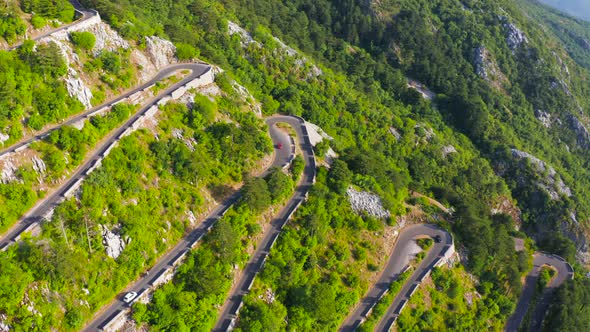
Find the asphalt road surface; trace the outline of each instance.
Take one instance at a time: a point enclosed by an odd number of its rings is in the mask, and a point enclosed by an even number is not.
[[[191,74],[162,92],[156,97],[150,100],[123,125],[113,131],[107,140],[97,147],[94,153],[89,157],[85,163],[80,166],[74,174],[50,195],[43,199],[23,216],[19,221],[0,237],[0,250],[4,250],[9,245],[19,240],[21,234],[33,225],[41,222],[46,214],[61,202],[66,191],[76,182],[86,177],[85,174],[105,152],[112,143],[118,140],[122,133],[128,128],[141,116],[146,113],[148,109],[157,104],[159,100],[168,95],[173,91],[194,79],[199,77],[211,69],[211,66],[194,63],[169,65],[163,69],[150,81],[105,104],[96,107],[60,125],[69,125],[84,118],[89,114],[109,104],[113,104],[165,78],[175,71],[185,69],[191,71]],[[19,142],[6,151],[0,153],[0,156],[32,142],[46,137],[50,132],[58,128],[54,128],[29,139]]]
[[[227,331],[232,329],[234,320],[236,319],[244,297],[249,291],[252,284],[257,274],[262,268],[266,259],[269,254],[272,247],[290,216],[297,206],[303,202],[307,193],[313,184],[315,173],[315,165],[312,146],[309,143],[309,138],[305,134],[302,121],[296,118],[284,116],[276,116],[267,121],[270,128],[270,134],[274,141],[279,132],[274,125],[279,122],[288,123],[296,131],[297,139],[305,161],[304,173],[301,181],[294,194],[285,206],[271,223],[271,226],[263,236],[262,241],[258,243],[256,250],[242,272],[241,276],[222,308],[222,312],[218,319],[214,331]],[[291,146],[290,142],[288,145],[283,144],[282,150]],[[286,152],[281,152],[286,155]]]
[[[87,9],[83,8],[81,4],[80,4],[78,0],[70,0],[70,2],[74,7],[76,9],[77,13],[81,15],[78,19],[72,22],[50,30],[34,37],[32,40],[38,40],[46,37],[57,32],[64,30],[72,26],[80,23],[89,19],[94,16],[99,15],[95,10]],[[10,46],[9,50],[15,49],[22,45],[22,41]]]
[[[444,253],[445,249],[453,243],[451,235],[447,232],[434,225],[426,224],[419,224],[406,227],[400,233],[388,262],[379,280],[361,301],[355,310],[350,314],[341,327],[339,331],[348,332],[356,330],[364,320],[369,310],[375,306],[378,301],[389,288],[392,283],[396,280],[414,257],[413,242],[416,238],[427,237],[433,238],[438,235],[441,239],[440,243],[434,242],[427,254],[418,267],[405,283],[398,293],[379,323],[376,331],[388,331],[397,317],[395,313],[402,301],[407,299],[406,295],[412,286],[421,280],[424,275],[432,269],[439,254]]]
[[[145,290],[151,287],[153,281],[165,270],[170,266],[172,266],[177,257],[192,247],[195,242],[203,237],[232,205],[238,201],[241,196],[240,192],[236,192],[212,211],[208,217],[194,230],[181,240],[177,245],[161,258],[158,261],[151,269],[149,275],[145,275],[127,288],[126,292],[134,291],[141,295]],[[267,120],[269,127],[269,132],[275,146],[280,143],[284,146],[280,149],[275,149],[275,159],[272,165],[284,165],[290,161],[291,157],[290,153],[283,153],[283,149],[288,149],[290,145],[289,136],[278,130],[273,129],[274,122],[282,122],[295,123],[299,126],[299,120],[293,117],[277,116]],[[112,318],[123,310],[129,306],[122,301],[124,294],[120,294],[120,296],[114,301],[87,325],[83,331],[96,331],[102,329]],[[306,176],[309,176],[310,170],[306,168]],[[295,196],[302,193],[300,188]],[[302,147],[305,151],[309,151],[309,149]],[[290,202],[296,199],[293,197]]]
[[[538,302],[531,319],[531,323],[529,327],[529,331],[540,331],[543,320],[550,303],[551,298],[556,289],[569,279],[573,279],[573,269],[567,262],[558,256],[538,252],[534,254],[533,267],[526,278],[524,286],[515,311],[505,325],[505,331],[512,332],[517,331],[521,324],[526,314],[535,291],[537,281],[542,267],[546,265],[557,269],[557,274],[551,282],[547,286],[543,292]]]
[[[49,129],[43,130],[33,137],[22,140],[8,147],[3,148],[0,152],[0,156],[13,152],[19,148],[46,137],[53,131],[58,129],[63,126],[71,125],[87,117],[101,108],[114,105],[137,92],[141,91],[168,77],[178,70],[191,70],[192,72],[189,76],[183,79],[164,91],[158,95],[163,96],[169,93],[173,90],[185,84],[191,80],[200,76],[209,70],[210,66],[206,64],[196,63],[180,63],[170,65],[162,68],[151,80],[108,101],[83,112],[76,116],[72,117],[66,121]],[[156,102],[162,97],[156,97]]]

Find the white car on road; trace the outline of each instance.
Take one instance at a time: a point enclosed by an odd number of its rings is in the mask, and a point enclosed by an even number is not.
[[[137,296],[137,293],[135,292],[129,292],[127,293],[126,293],[123,299],[124,302],[128,304],[132,302]]]

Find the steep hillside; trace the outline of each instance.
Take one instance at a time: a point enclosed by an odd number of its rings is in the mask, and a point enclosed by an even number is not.
[[[521,8],[510,2],[438,1],[430,2],[408,1],[359,2],[301,1],[280,6],[271,6],[265,0],[249,3],[254,9],[249,15],[236,14],[248,25],[265,24],[288,40],[298,44],[301,49],[312,51],[316,56],[327,59],[333,67],[345,70],[366,90],[375,80],[394,95],[402,92],[395,80],[400,71],[424,83],[440,95],[438,101],[439,109],[447,123],[467,135],[510,186],[515,197],[524,211],[524,227],[544,248],[560,252],[573,259],[575,252],[564,238],[572,240],[577,248],[579,258],[585,261],[588,212],[588,178],[586,162],[588,156],[587,113],[587,72],[573,62],[558,40],[543,30],[536,21],[528,20]],[[522,151],[555,169],[548,177],[542,176],[535,167],[520,166]],[[360,46],[369,54],[352,50],[345,42]],[[309,30],[316,31],[310,35],[302,33]]]
[[[296,158],[290,172],[275,170],[266,179],[250,177],[269,166],[271,147],[262,117],[278,113],[300,116],[326,132],[314,148],[318,163],[317,178],[304,203],[285,228],[246,301],[240,330],[336,330],[378,277],[398,231],[410,222],[431,223],[451,232],[459,254],[448,270],[437,270],[422,292],[468,320],[457,325],[445,310],[411,302],[412,311],[401,317],[400,326],[419,327],[435,322],[439,329],[500,329],[514,310],[533,249],[562,255],[575,266],[581,279],[590,261],[590,131],[588,58],[571,41],[586,37],[585,24],[560,25],[557,14],[541,6],[509,1],[329,0],[83,0],[84,7],[97,9],[99,15],[80,18],[68,3],[38,1],[6,2],[2,30],[5,51],[0,51],[0,136],[3,146],[40,134],[68,119],[80,120],[9,152],[0,161],[0,230],[9,229],[33,206],[61,188],[87,166],[117,130],[121,132],[81,182],[59,202],[32,236],[15,237],[0,255],[0,328],[78,330],[134,280],[146,278],[162,256],[203,224],[201,218],[243,184],[245,198],[220,220],[182,265],[173,264],[179,274],[155,293],[151,304],[134,306],[132,325],[148,325],[157,330],[211,329],[234,279],[246,265],[276,208],[289,197],[303,162]],[[577,279],[559,291],[546,329],[589,326],[583,316],[589,285]],[[196,69],[175,70],[169,63],[198,60],[214,65],[202,85],[165,98],[157,96]],[[42,33],[46,23],[58,27],[78,19],[83,23],[33,42],[24,39]],[[527,238],[527,252],[516,252],[513,237]],[[121,125],[130,123],[140,109],[143,120],[123,132]],[[476,305],[481,322],[467,311]],[[358,203],[360,195],[377,204]],[[442,289],[447,293],[439,298],[432,294]],[[119,94],[128,102],[117,104]]]

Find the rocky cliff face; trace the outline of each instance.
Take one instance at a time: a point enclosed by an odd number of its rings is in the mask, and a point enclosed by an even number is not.
[[[567,118],[570,125],[576,135],[576,138],[579,145],[581,147],[584,149],[590,149],[590,134],[588,130],[584,124],[575,116],[573,114],[569,114]]]
[[[518,160],[526,160],[530,163],[534,170],[538,173],[540,180],[537,184],[539,187],[546,191],[553,200],[559,200],[561,195],[569,197],[572,195],[572,191],[563,181],[553,167],[549,166],[543,161],[536,157],[528,153],[516,149],[512,149],[512,156]]]
[[[175,56],[176,48],[170,41],[154,36],[151,37],[146,37],[146,48],[147,54],[150,59],[155,66],[158,69],[170,64],[171,63],[176,61]]]
[[[110,230],[105,226],[99,224],[103,238],[103,244],[105,247],[106,254],[110,257],[114,259],[118,258],[119,256],[125,248],[127,244],[129,244],[131,240],[130,238],[123,239],[119,233],[118,235],[118,227],[116,227],[112,230]]]
[[[526,44],[528,41],[524,32],[517,27],[517,26],[512,23],[511,24],[505,16],[501,19],[504,21],[503,26],[506,32],[506,42],[510,50],[514,52],[524,44]]]

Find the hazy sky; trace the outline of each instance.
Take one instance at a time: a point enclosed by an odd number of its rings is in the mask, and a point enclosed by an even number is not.
[[[559,9],[572,15],[590,21],[590,0],[538,0],[541,2]]]

